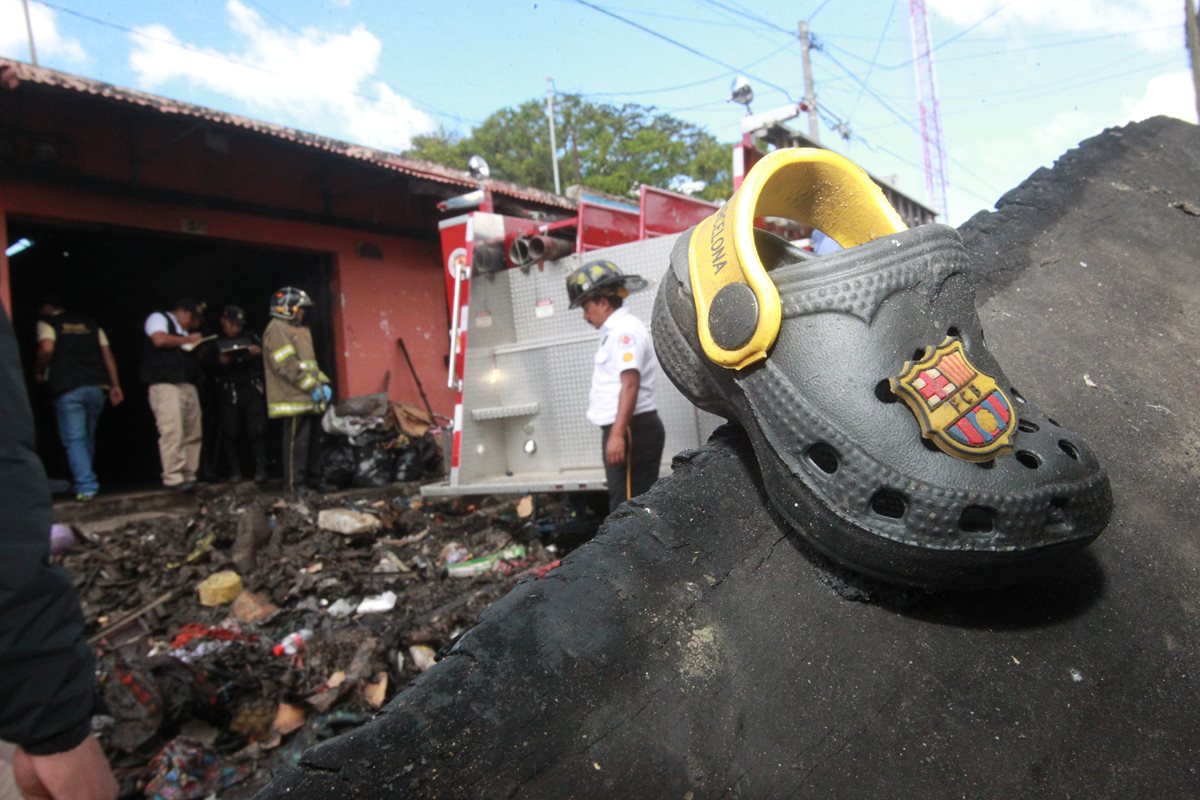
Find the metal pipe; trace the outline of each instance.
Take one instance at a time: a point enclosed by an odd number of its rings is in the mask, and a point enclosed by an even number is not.
[[[455,280],[454,284],[453,303],[454,314],[451,322],[450,339],[450,350],[447,388],[458,390],[459,382],[456,377],[456,364],[458,352],[460,332],[460,322],[462,318],[462,309],[460,305],[462,282],[466,277],[465,273],[468,268],[465,264],[456,264],[454,266]]]
[[[527,237],[522,236],[513,239],[509,247],[508,256],[510,262],[515,266],[522,267],[531,263],[535,259],[531,259],[528,241]]]
[[[555,260],[571,254],[574,250],[574,243],[552,237],[540,235],[529,237],[527,247],[531,261]]]

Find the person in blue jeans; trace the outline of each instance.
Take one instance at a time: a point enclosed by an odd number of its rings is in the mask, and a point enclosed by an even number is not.
[[[47,297],[42,301],[37,329],[38,345],[35,368],[36,379],[47,384],[55,409],[60,437],[66,452],[77,502],[92,500],[100,489],[93,467],[96,427],[107,398],[116,407],[123,399],[116,363],[104,331],[89,317],[66,310],[58,297]]]

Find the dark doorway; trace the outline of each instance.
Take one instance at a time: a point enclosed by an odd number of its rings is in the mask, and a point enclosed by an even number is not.
[[[69,309],[93,316],[107,334],[116,358],[126,399],[121,406],[104,410],[97,433],[95,467],[104,491],[159,485],[160,475],[156,428],[144,388],[137,379],[144,346],[143,324],[150,312],[169,309],[180,296],[191,296],[207,304],[204,330],[217,333],[219,316],[225,304],[241,305],[247,312],[247,329],[261,333],[269,320],[267,308],[272,291],[289,284],[306,290],[317,304],[309,318],[320,363],[332,374],[333,352],[330,320],[332,260],[325,254],[257,247],[241,243],[186,236],[170,236],[122,228],[70,226],[9,218],[7,245],[26,237],[33,245],[9,258],[14,324],[26,370],[38,433],[38,448],[51,478],[70,478],[46,389],[32,381],[39,298],[51,293],[62,297]],[[273,426],[267,432],[273,460],[278,461],[278,436]],[[206,434],[215,430],[216,418],[205,413]],[[211,449],[206,435],[206,462]]]

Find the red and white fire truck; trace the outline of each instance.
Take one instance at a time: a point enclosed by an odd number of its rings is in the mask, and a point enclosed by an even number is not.
[[[682,194],[643,186],[638,207],[585,191],[580,194],[575,215],[552,223],[492,213],[485,188],[460,201],[478,209],[439,223],[451,324],[448,385],[457,392],[450,443],[448,480],[423,487],[425,496],[496,493],[602,491],[606,486],[600,450],[600,431],[584,417],[597,335],[577,310],[569,310],[564,276],[586,260],[608,259],[627,273],[642,275],[650,285],[626,299],[626,306],[648,325],[657,281],[665,273],[674,236],[711,214],[717,206]],[[666,429],[664,475],[674,452],[701,444],[720,420],[696,409],[661,375],[656,385],[658,408]]]

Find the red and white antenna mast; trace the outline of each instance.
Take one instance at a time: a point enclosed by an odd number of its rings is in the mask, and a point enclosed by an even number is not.
[[[948,221],[947,197],[946,193],[945,152],[942,142],[942,134],[931,43],[925,0],[909,0],[912,44],[925,172],[926,191],[931,206],[941,214],[943,223]]]

